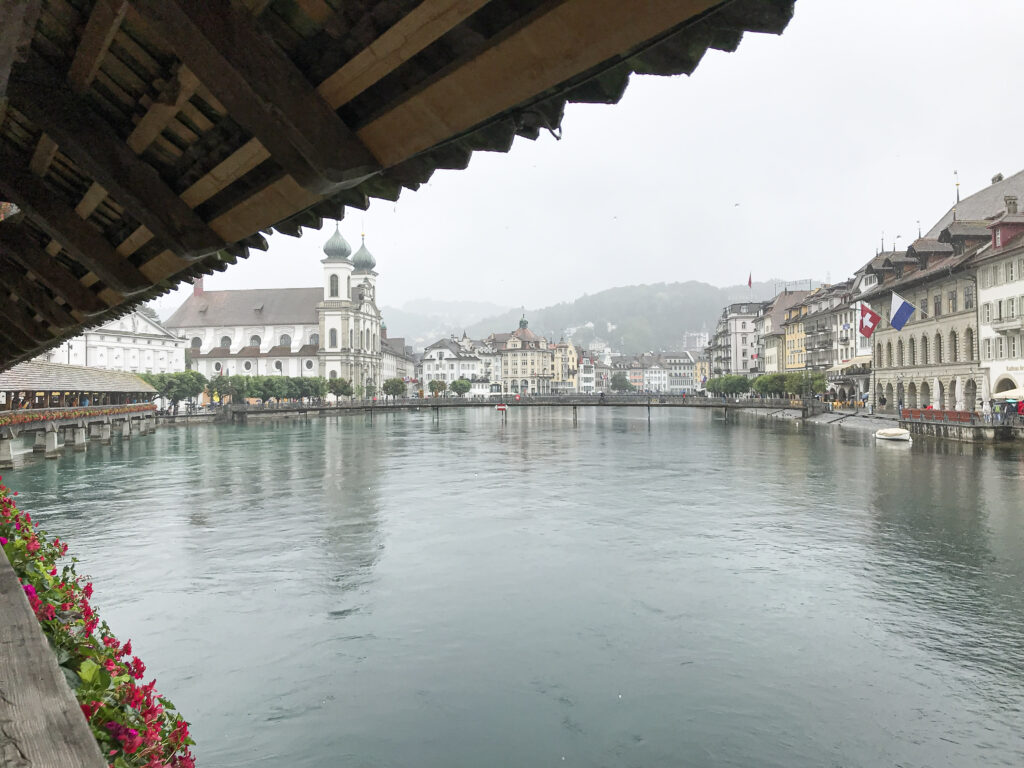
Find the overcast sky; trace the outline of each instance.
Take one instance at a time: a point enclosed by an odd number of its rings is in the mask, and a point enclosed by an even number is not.
[[[476,153],[465,171],[440,171],[416,193],[406,191],[396,204],[375,200],[367,212],[348,210],[341,231],[356,248],[363,228],[379,266],[378,302],[395,307],[416,298],[485,300],[509,306],[539,307],[619,285],[695,279],[722,286],[773,278],[844,279],[873,255],[884,230],[887,248],[898,234],[902,247],[941,217],[954,201],[953,171],[958,170],[963,196],[987,185],[996,171],[1009,175],[1024,166],[1024,144],[1015,139],[1024,109],[1014,92],[1023,4],[1018,0],[798,0],[793,20],[782,37],[748,34],[734,53],[709,52],[692,77],[635,77],[618,105],[568,105],[561,142],[546,134],[535,142],[518,139],[509,154]],[[319,232],[307,230],[301,239],[273,236],[270,250],[206,279],[207,289],[320,285],[320,248],[334,224]],[[187,289],[159,300],[163,317],[183,300]]]

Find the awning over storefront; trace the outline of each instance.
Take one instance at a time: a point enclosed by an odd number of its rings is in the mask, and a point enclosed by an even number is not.
[[[849,369],[858,367],[862,367],[870,365],[872,358],[871,354],[870,355],[859,356],[833,366],[826,371],[827,374],[840,374],[845,372]]]

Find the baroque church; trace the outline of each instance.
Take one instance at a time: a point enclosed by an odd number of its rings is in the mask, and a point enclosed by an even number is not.
[[[381,314],[376,301],[376,261],[364,243],[354,252],[337,227],[324,246],[322,287],[213,291],[205,291],[201,277],[193,285],[193,293],[170,317],[164,326],[188,341],[186,352],[188,365],[210,378],[223,375],[255,375],[316,376],[347,379],[356,387],[372,386],[379,389],[382,382]]]

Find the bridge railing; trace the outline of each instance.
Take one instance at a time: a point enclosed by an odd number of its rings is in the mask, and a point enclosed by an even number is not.
[[[389,398],[346,400],[332,403],[325,401],[299,402],[291,401],[256,404],[242,403],[223,406],[233,412],[264,412],[333,409],[358,409],[387,406],[398,407],[450,407],[495,405],[501,403],[512,405],[592,405],[609,404],[632,405],[671,405],[716,406],[775,409],[812,409],[821,403],[796,398],[722,397],[704,397],[687,395],[615,393],[617,394],[523,395],[518,397],[514,394],[492,395],[485,397],[461,397]]]
[[[13,411],[0,411],[0,427],[14,426],[53,421],[88,419],[106,416],[113,416],[150,411],[156,411],[156,406],[151,403],[141,403],[137,404],[85,406],[54,408],[24,409]]]

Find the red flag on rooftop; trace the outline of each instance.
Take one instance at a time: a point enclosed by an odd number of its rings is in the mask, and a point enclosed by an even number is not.
[[[748,276],[748,288],[752,288],[752,271]]]

